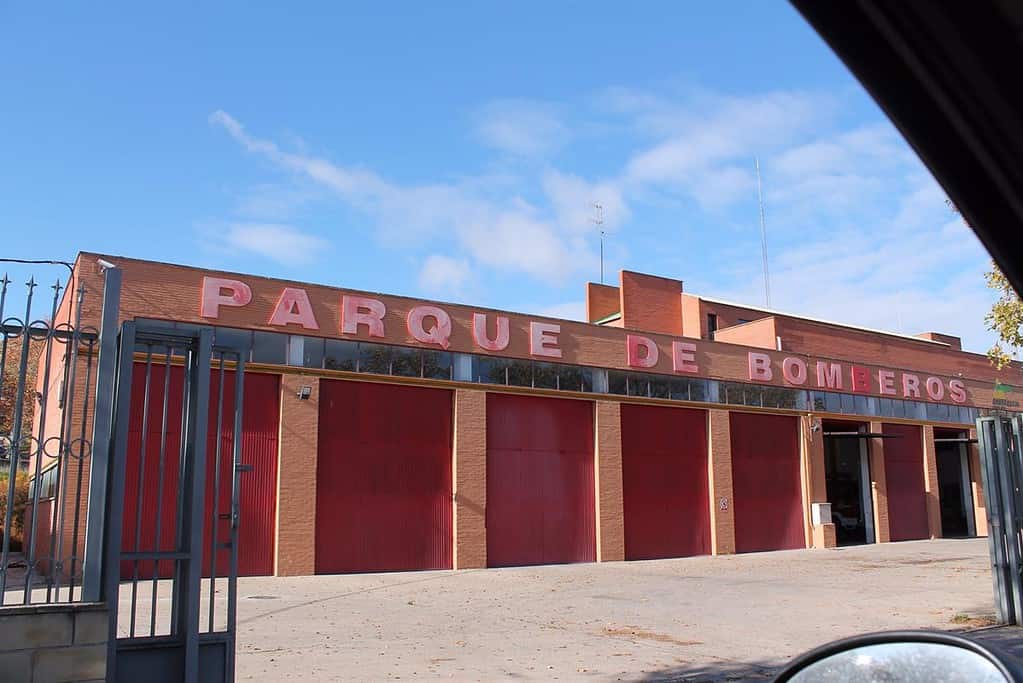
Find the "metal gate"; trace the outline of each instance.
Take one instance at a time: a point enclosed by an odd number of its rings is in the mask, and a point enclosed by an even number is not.
[[[123,323],[120,334],[114,414],[108,520],[106,526],[105,593],[112,608],[107,677],[109,681],[232,681],[234,676],[236,585],[238,558],[239,492],[244,364],[248,349],[216,344],[213,328],[139,321]],[[233,411],[225,412],[225,374],[229,367],[235,371]],[[230,499],[222,500],[220,476],[228,459],[232,481]],[[133,390],[133,367],[144,363],[145,379]],[[136,471],[128,478],[129,448],[138,448]],[[210,507],[206,507],[207,471],[214,477]],[[212,525],[208,548],[202,547],[206,520]],[[125,501],[128,496],[139,503],[125,517]],[[133,426],[140,429],[137,439],[128,440]],[[211,372],[220,376],[211,393]],[[220,437],[224,431],[231,431],[230,441]]]
[[[94,434],[91,426],[97,411],[96,397],[108,396],[111,384],[98,374],[96,361],[101,340],[97,329],[82,325],[82,308],[87,303],[91,306],[96,293],[75,282],[70,263],[26,261],[26,263],[65,265],[72,273],[62,286],[60,279],[51,287],[53,295],[45,300],[34,277],[25,282],[23,304],[14,309],[10,298],[19,294],[6,274],[0,276],[0,490],[0,613],[7,607],[40,604],[71,604],[99,600],[98,589],[87,580],[94,569],[98,534],[86,534],[86,517],[92,501],[90,471],[94,466]],[[102,307],[116,316],[119,280],[105,288]],[[44,299],[42,312],[37,304]]]
[[[1023,619],[1023,581],[1021,577],[1021,562],[1023,534],[1023,463],[1021,459],[1021,415],[1010,418],[1002,416],[977,418],[977,430],[988,519],[988,533],[997,615],[1002,624],[1019,624]]]

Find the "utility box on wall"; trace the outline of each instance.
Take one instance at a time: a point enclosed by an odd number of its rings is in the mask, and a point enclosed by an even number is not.
[[[827,502],[821,503],[811,503],[811,519],[813,526],[820,526],[820,525],[832,522],[831,503]]]

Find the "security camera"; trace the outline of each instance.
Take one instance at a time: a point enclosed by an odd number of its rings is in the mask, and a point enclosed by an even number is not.
[[[97,262],[103,270],[110,269],[115,269],[117,266],[114,264],[101,258],[97,258]]]

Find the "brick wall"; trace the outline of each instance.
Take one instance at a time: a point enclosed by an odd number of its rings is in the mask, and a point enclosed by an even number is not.
[[[455,393],[453,463],[454,525],[453,565],[455,569],[483,568],[487,566],[486,509],[487,480],[486,475],[486,392],[481,390],[457,389]]]
[[[955,350],[961,350],[961,339],[956,336],[933,332],[925,332],[914,335],[915,336],[924,339],[941,342],[948,345]]]
[[[718,329],[714,336],[715,341],[732,343],[752,347],[767,349],[777,349],[777,337],[776,320],[772,315],[758,320],[723,329]]]
[[[145,317],[288,332],[334,338],[339,337],[340,298],[345,293],[374,296],[386,305],[384,343],[423,347],[407,330],[406,317],[412,307],[429,302],[405,297],[345,290],[318,285],[296,283],[242,274],[213,272],[194,268],[109,256],[124,272],[121,318]],[[817,354],[820,359],[856,359],[873,373],[878,367],[953,377],[962,373],[971,405],[991,406],[994,372],[985,356],[951,351],[947,346],[798,320],[782,333],[783,345],[795,352]],[[623,316],[616,325],[645,332],[658,344],[660,359],[652,372],[671,373],[671,343],[683,333],[683,295],[680,281],[623,271],[620,295]],[[530,358],[529,332],[532,321],[551,321],[560,325],[559,345],[563,362],[618,369],[628,368],[624,333],[611,324],[602,326],[500,311],[509,320],[510,342],[498,355],[516,358]],[[748,382],[747,346],[699,340],[695,355],[702,377]],[[252,290],[252,302],[244,307],[223,307],[216,320],[199,317],[200,288],[204,274],[242,279]],[[297,286],[307,292],[320,329],[307,330],[294,325],[274,328],[267,323],[283,286]],[[472,306],[441,304],[452,320],[450,351],[485,353],[472,342],[472,317],[475,312],[498,313]],[[699,300],[703,310],[698,317],[703,326],[706,312],[717,312],[721,328],[736,324],[740,317],[761,318],[769,315],[757,310]],[[102,276],[95,262],[97,255],[83,253],[79,258],[77,276],[93,291],[102,291]],[[83,322],[97,326],[100,313],[99,297],[85,298]],[[1008,398],[1023,400],[1023,388],[1011,391]],[[785,354],[768,351],[776,364]],[[781,372],[770,383],[782,386]],[[355,338],[368,338],[364,328]],[[784,318],[787,325],[794,319]]]
[[[942,538],[942,528],[940,502],[940,490],[938,480],[934,427],[930,425],[925,425],[922,431],[925,496],[929,538]]]
[[[681,297],[682,327],[682,336],[699,339],[707,338],[706,323],[705,318],[702,313],[701,301],[700,297],[682,292]]]
[[[832,325],[778,315],[778,334],[782,337],[784,349],[797,353],[874,363],[880,363],[899,368],[919,368],[931,373],[955,376],[961,372],[965,377],[993,382],[1000,376],[1004,378],[1017,373],[1017,367],[999,373],[985,355],[960,351],[948,345],[887,334]]]
[[[984,495],[984,489],[980,458],[979,447],[978,443],[968,443],[967,447],[973,505],[973,512],[975,520],[976,536],[988,536],[988,529],[987,510]],[[969,436],[972,440],[977,438],[976,428],[970,428]]]
[[[734,506],[732,484],[732,467],[730,441],[730,420],[728,411],[713,409],[708,411],[708,440],[709,458],[708,475],[710,491],[711,517],[711,542],[713,555],[735,553]]]
[[[871,438],[869,445],[869,467],[871,479],[871,491],[874,517],[875,541],[881,543],[890,541],[890,535],[884,453],[884,440],[880,438]],[[869,432],[874,433],[882,433],[883,423],[878,421],[869,423]]]
[[[681,299],[682,283],[677,280],[647,275],[623,270],[620,276],[620,290],[622,321],[624,327],[628,328],[678,336],[682,335],[682,320]]]
[[[612,286],[591,282],[586,284],[586,300],[587,320],[592,323],[607,317],[620,311],[620,301],[619,288]]]
[[[741,324],[745,321],[753,321],[772,315],[757,309],[708,301],[700,298],[700,317],[705,337],[707,333],[706,326],[707,314],[713,314],[717,316],[718,329],[721,329]]]
[[[315,513],[319,406],[320,390],[318,378],[304,375],[283,375],[281,379],[280,418],[275,569],[275,574],[280,576],[311,575],[315,570]],[[308,400],[299,399],[296,394],[301,386],[311,386],[312,392]]]
[[[597,561],[616,561],[625,559],[623,496],[621,418],[621,406],[620,402],[596,401],[595,406],[595,471],[597,532]]]
[[[107,648],[109,630],[108,615],[104,604],[46,605],[23,607],[5,607],[0,612],[0,680],[24,683],[42,683],[97,682],[105,680]]]
[[[317,433],[319,413],[319,377],[286,371],[282,378],[275,571],[279,575],[313,574],[315,568],[315,524]],[[455,568],[486,567],[486,389],[457,388],[455,392],[453,465],[454,564]],[[620,404],[617,398],[595,401],[595,463],[597,554],[599,560],[624,559],[624,524],[622,506]],[[125,271],[124,318],[139,315],[199,322],[197,298],[200,270],[123,259]],[[633,301],[640,316],[631,323],[646,329],[665,329],[667,334],[691,333],[690,322],[694,313],[693,299],[682,294],[679,281],[623,273],[623,289],[593,285],[607,308],[613,294],[626,302]],[[708,410],[708,472],[713,553],[718,554],[735,552],[734,508],[728,409]],[[564,360],[608,367],[623,366],[622,330],[563,322]],[[742,379],[747,371],[745,347],[721,343],[703,343],[696,355],[705,376]],[[822,435],[812,433],[804,417],[804,504],[826,501]],[[240,275],[254,287],[254,306],[248,311],[233,310],[221,323],[268,329],[265,323],[281,282]],[[880,543],[889,540],[883,440],[874,439],[870,445],[876,537]],[[339,289],[309,286],[310,295],[322,311],[320,336],[339,336],[335,326]],[[388,302],[388,343],[408,343],[403,318],[414,300],[381,296]],[[528,357],[525,331],[529,319],[511,313],[513,341],[506,356]],[[466,315],[474,309],[445,304],[464,343]],[[83,280],[97,292],[102,286],[98,274],[82,263]],[[723,326],[746,309],[717,305]],[[664,359],[670,359],[670,338],[652,333]],[[807,529],[812,543],[828,543],[828,529]],[[984,501],[971,450],[971,467],[975,472],[974,502],[981,507]],[[98,322],[99,300],[86,299],[92,324]],[[295,395],[300,385],[312,386],[310,400],[299,400]],[[977,514],[978,535],[986,532],[982,507]],[[696,311],[694,325],[705,325],[705,311]],[[871,424],[871,431],[880,431],[880,422]],[[828,356],[846,352],[831,348]]]

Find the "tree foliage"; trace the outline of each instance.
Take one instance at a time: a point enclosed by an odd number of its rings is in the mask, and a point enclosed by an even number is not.
[[[998,297],[985,317],[985,323],[988,329],[996,333],[997,341],[989,350],[987,355],[999,370],[1016,357],[1017,352],[1023,345],[1023,302],[995,263],[991,263],[991,269],[984,274],[987,286],[998,293]]]
[[[990,269],[985,273],[985,280],[988,287],[996,292],[998,297],[991,309],[985,316],[985,322],[987,329],[996,333],[998,341],[988,350],[987,355],[996,368],[1001,369],[1015,359],[1018,351],[1023,345],[1023,302],[1008,280],[992,260]],[[951,210],[962,218],[961,211],[949,200],[945,200]],[[963,218],[968,227],[968,222]]]
[[[0,386],[0,435],[8,436],[12,432],[22,345],[22,337],[13,337],[8,339],[3,371],[3,380]],[[25,397],[22,404],[22,435],[31,434],[36,403],[35,399],[36,379],[40,353],[45,346],[41,340],[30,340],[25,387]]]
[[[19,471],[16,475],[15,482],[15,491],[12,510],[11,541],[11,548],[19,546],[24,533],[23,529],[25,513],[29,498],[29,479],[27,473]],[[0,526],[1,528],[6,514],[8,500],[9,476],[8,472],[1,472],[0,477]],[[3,535],[3,531],[0,527],[0,540]]]

